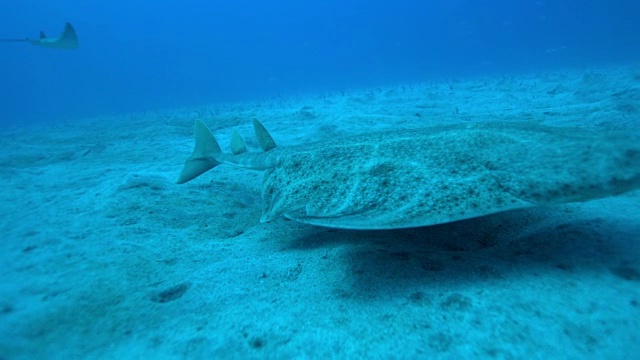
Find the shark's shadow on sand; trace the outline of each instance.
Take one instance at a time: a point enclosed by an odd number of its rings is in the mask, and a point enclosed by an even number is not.
[[[628,224],[616,219],[584,215],[573,216],[574,210],[571,205],[556,207],[546,207],[518,210],[428,227],[378,231],[358,231],[315,228],[286,247],[283,251],[325,248],[343,245],[350,247],[331,261],[341,262],[349,285],[336,290],[343,297],[357,297],[361,294],[401,292],[405,289],[427,284],[456,286],[469,283],[503,281],[509,282],[516,279],[555,273],[585,274],[590,272],[607,273],[617,280],[640,282],[640,263],[635,259],[640,258],[640,245],[634,243],[633,234],[640,230],[636,224]]]

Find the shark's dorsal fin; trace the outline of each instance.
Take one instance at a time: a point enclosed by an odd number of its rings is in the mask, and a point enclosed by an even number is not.
[[[45,39],[46,37],[45,33],[42,31],[40,31],[39,38],[41,39]]]
[[[255,118],[253,120],[254,131],[259,143],[259,144],[263,151],[268,151],[276,147],[276,143],[271,136],[264,126],[260,121]]]
[[[234,130],[231,137],[231,152],[235,155],[243,153],[247,151],[247,147],[245,141],[237,130]]]

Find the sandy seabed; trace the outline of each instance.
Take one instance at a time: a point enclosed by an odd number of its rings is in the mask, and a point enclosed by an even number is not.
[[[529,359],[568,358],[631,359],[640,352],[640,192],[583,203],[533,208],[429,227],[383,231],[347,231],[305,225],[282,219],[261,225],[260,172],[222,165],[186,185],[174,184],[183,162],[193,149],[192,126],[195,119],[206,121],[226,149],[233,128],[244,134],[250,147],[257,147],[250,128],[253,117],[261,119],[281,147],[372,131],[478,121],[520,121],[603,130],[640,131],[640,66],[627,66],[432,82],[143,113],[0,131],[1,214],[0,271],[0,359],[211,359],[364,358],[373,359],[464,358]]]

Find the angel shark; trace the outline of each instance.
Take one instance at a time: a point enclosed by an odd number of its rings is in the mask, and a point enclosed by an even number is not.
[[[508,210],[548,204],[576,202],[617,195],[640,188],[640,136],[617,134],[602,135],[583,129],[550,127],[523,123],[470,123],[420,129],[378,132],[289,147],[279,147],[262,124],[254,119],[254,132],[263,151],[250,153],[238,132],[232,134],[231,153],[223,152],[208,127],[201,121],[195,122],[195,149],[186,162],[177,182],[184,183],[223,163],[263,171],[262,191],[263,206],[261,222],[267,222],[282,216],[307,224],[346,229],[387,229],[426,226],[476,217]]]
[[[27,38],[23,39],[0,39],[0,41],[7,42],[28,42],[34,45],[48,48],[61,49],[77,49],[79,46],[78,38],[75,30],[71,24],[67,22],[60,37],[48,37],[41,31],[38,39],[31,39]]]

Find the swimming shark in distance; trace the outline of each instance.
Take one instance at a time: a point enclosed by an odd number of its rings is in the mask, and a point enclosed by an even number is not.
[[[48,48],[59,49],[64,49],[68,50],[77,49],[79,46],[78,38],[75,30],[71,24],[67,22],[60,37],[47,37],[41,30],[39,39],[32,39],[28,38],[22,39],[0,39],[3,42],[28,42],[34,45]]]

